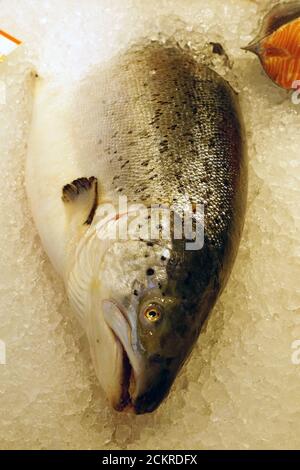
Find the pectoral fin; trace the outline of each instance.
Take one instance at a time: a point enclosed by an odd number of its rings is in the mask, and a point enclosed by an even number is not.
[[[62,199],[65,204],[71,217],[75,216],[82,224],[91,225],[98,203],[98,185],[97,178],[93,177],[88,178],[85,177],[79,178],[64,186],[62,193]]]

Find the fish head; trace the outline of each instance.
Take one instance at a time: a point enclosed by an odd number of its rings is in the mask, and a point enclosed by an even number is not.
[[[117,369],[114,361],[119,360],[122,374],[115,376],[115,390],[119,390],[117,398],[114,392],[113,406],[119,410],[130,410],[138,414],[154,411],[167,395],[181,367],[187,358],[198,336],[202,322],[211,306],[211,298],[206,294],[209,287],[204,280],[205,288],[201,285],[201,265],[197,255],[184,251],[180,242],[169,244],[135,241],[115,242],[107,252],[102,268],[102,290],[100,308],[105,324],[113,334],[114,341],[122,347],[123,356],[112,356],[110,367],[111,373]],[[204,298],[203,304],[199,312],[199,301]]]

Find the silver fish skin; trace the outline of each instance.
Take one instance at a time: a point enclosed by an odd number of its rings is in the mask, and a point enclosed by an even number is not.
[[[95,82],[93,92],[101,96],[97,105],[96,125],[91,137],[97,149],[98,167],[92,165],[89,176],[97,177],[99,194],[98,206],[88,228],[89,237],[94,236],[103,204],[108,202],[117,205],[119,196],[126,195],[129,204],[141,203],[148,207],[157,204],[170,205],[176,214],[185,209],[188,201],[193,205],[204,204],[204,244],[200,250],[186,250],[186,238],[174,239],[174,224],[171,225],[171,239],[112,240],[101,248],[101,240],[93,241],[93,279],[98,278],[99,290],[93,292],[93,309],[100,309],[84,315],[96,318],[100,317],[114,335],[110,341],[117,341],[123,353],[110,358],[117,373],[106,386],[100,359],[104,346],[106,353],[113,347],[106,343],[107,339],[95,322],[88,321],[87,330],[97,374],[114,407],[119,410],[131,408],[137,414],[154,411],[167,395],[176,376],[189,355],[199,335],[202,326],[227,282],[237,253],[245,217],[247,189],[247,164],[244,128],[237,95],[226,80],[208,67],[198,62],[191,53],[175,44],[154,41],[138,44],[116,58]],[[71,273],[81,268],[79,260],[70,271],[69,282],[76,277]],[[74,299],[76,288],[73,284],[69,289],[70,297]],[[82,96],[86,93],[83,85]]]

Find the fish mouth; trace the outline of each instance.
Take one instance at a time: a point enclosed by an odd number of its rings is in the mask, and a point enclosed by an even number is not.
[[[124,310],[114,300],[104,300],[102,303],[102,311],[107,325],[110,329],[119,345],[122,349],[122,359],[123,363],[121,369],[123,374],[118,379],[121,383],[116,383],[116,389],[120,389],[118,399],[113,401],[112,406],[118,411],[124,411],[139,414],[136,405],[136,400],[142,380],[143,375],[142,358],[140,354],[132,344],[132,330],[133,326]]]
[[[130,391],[133,387],[132,383],[134,383],[134,376],[132,367],[127,354],[122,344],[117,337],[113,331],[111,330],[115,336],[115,340],[119,342],[120,347],[122,348],[123,356],[122,362],[123,362],[122,368],[121,389],[120,395],[118,401],[113,402],[113,406],[115,410],[120,412],[124,411],[129,412],[134,412],[134,408],[132,402]]]
[[[133,310],[126,310],[112,300],[104,300],[102,303],[102,309],[104,318],[107,325],[110,329],[123,352],[122,358],[123,362],[121,369],[121,375],[115,378],[115,382],[114,393],[117,389],[118,392],[111,401],[113,407],[118,411],[131,412],[137,414],[151,413],[156,409],[167,395],[174,380],[178,367],[173,367],[166,365],[164,356],[150,355],[149,358],[139,345],[137,335],[136,312]]]

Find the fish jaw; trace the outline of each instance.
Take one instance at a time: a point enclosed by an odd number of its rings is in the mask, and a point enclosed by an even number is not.
[[[123,375],[122,386],[119,393],[119,399],[115,400],[114,407],[117,411],[123,411],[125,408],[132,409],[132,405],[129,390],[132,386],[140,372],[141,366],[140,358],[136,354],[132,347],[131,340],[131,329],[128,321],[124,314],[114,301],[107,300],[102,301],[102,307],[103,317],[107,325],[114,336],[116,342],[121,345],[123,352],[123,370],[122,377]],[[115,390],[119,389],[118,377],[116,377],[116,381]],[[113,402],[110,398],[109,396],[110,401]]]
[[[114,405],[116,410],[121,411],[126,408],[131,411],[137,412],[135,405],[136,397],[140,388],[144,389],[143,382],[143,378],[145,370],[145,365],[141,354],[133,340],[134,324],[133,326],[134,316],[131,314],[131,321],[123,309],[121,308],[113,301],[109,300],[104,300],[102,303],[103,316],[108,326],[114,334],[116,341],[122,345],[123,349],[124,358],[126,358],[124,362],[128,367],[122,371],[124,376],[122,393],[119,398],[119,402]],[[126,403],[124,402],[123,396],[127,397]],[[118,388],[118,384],[116,384],[116,389]]]
[[[93,310],[88,317],[88,321],[86,325],[86,330],[90,347],[91,355],[95,371],[100,384],[106,395],[112,407],[121,412],[128,403],[128,392],[127,381],[129,366],[122,344],[111,329],[106,323],[99,308]]]
[[[115,336],[116,340],[122,345],[125,360],[123,374],[124,378],[122,392],[114,407],[118,411],[128,411],[138,414],[151,413],[157,408],[167,395],[176,375],[162,363],[158,361],[154,358],[148,357],[144,354],[140,345],[135,335],[136,327],[136,314],[134,310],[128,311],[117,305],[114,301],[108,300],[104,300],[102,303],[103,316],[107,324]],[[116,389],[118,388],[118,384],[116,384]]]

